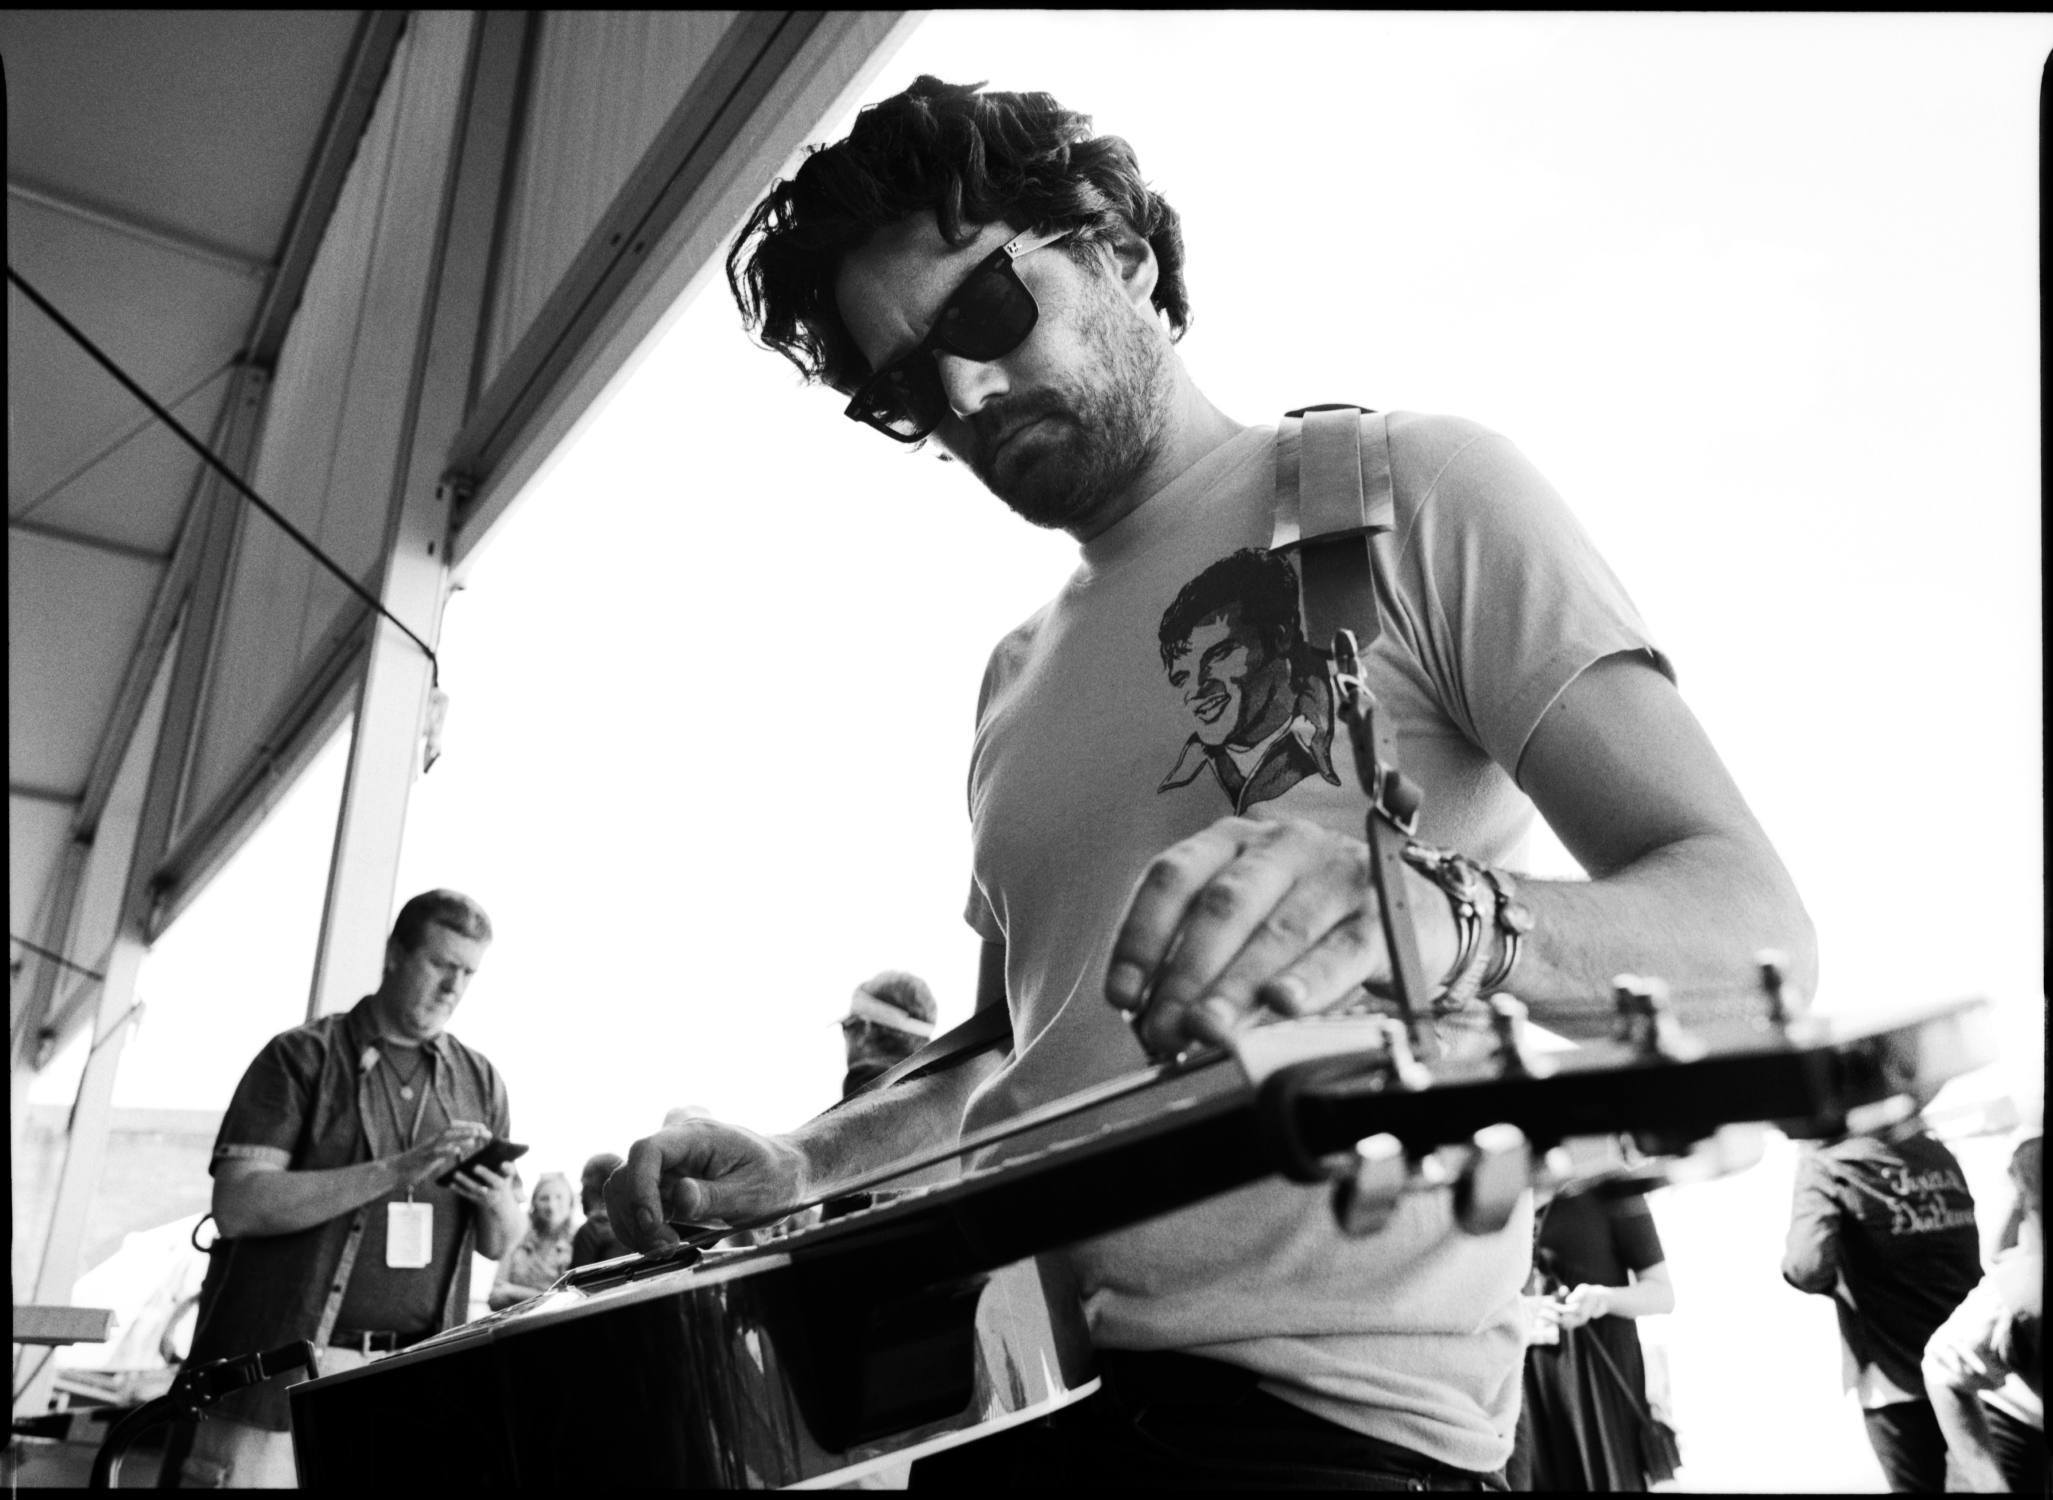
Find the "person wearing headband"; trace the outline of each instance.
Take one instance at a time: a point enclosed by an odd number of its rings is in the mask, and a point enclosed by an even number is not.
[[[915,974],[885,970],[854,989],[848,1013],[840,1020],[846,1051],[846,1070],[841,1091],[844,1099],[910,1055],[934,1036],[938,1012],[937,1002],[929,986]]]

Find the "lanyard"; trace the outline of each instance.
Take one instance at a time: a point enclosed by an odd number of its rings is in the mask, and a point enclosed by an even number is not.
[[[424,1078],[412,1125],[406,1136],[402,1150],[411,1150],[416,1143],[429,1097],[434,1087],[435,1078],[433,1060],[422,1048],[420,1058],[420,1073],[415,1076]],[[394,1097],[394,1087],[388,1087],[384,1093],[396,1136],[400,1128],[399,1109]],[[398,1082],[396,1071],[381,1047],[378,1060],[387,1069],[392,1084],[396,1087]],[[414,1202],[414,1184],[409,1184],[406,1190],[406,1202]]]
[[[413,1122],[408,1135],[406,1149],[412,1149],[417,1142],[419,1130],[424,1117],[425,1107],[433,1088],[432,1061],[424,1056],[422,1060],[423,1071],[431,1075],[422,1087]],[[398,1120],[395,1113],[395,1127]]]

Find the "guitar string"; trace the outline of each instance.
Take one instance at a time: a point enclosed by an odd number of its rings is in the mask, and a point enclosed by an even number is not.
[[[1224,1049],[1206,1049],[1079,1092],[958,1140],[955,1144],[901,1161],[767,1215],[726,1226],[690,1226],[693,1232],[681,1235],[681,1242],[703,1250],[730,1236],[777,1224],[793,1215],[1011,1140],[1168,1081],[1225,1061],[1233,1055]],[[1737,993],[1733,984],[1671,987],[1665,991],[1669,1001],[1714,997],[1747,1007],[1744,1014],[1731,1018],[1746,1021],[1769,1021],[1761,992]],[[1478,1009],[1435,1018],[1437,1027],[1470,1032],[1488,1031],[1494,1022],[1487,1012]],[[1616,1040],[1609,1037],[1578,1044],[1574,1051]],[[1699,1021],[1719,1025],[1726,1017],[1701,1017]],[[1371,1014],[1388,1014],[1380,1008]]]
[[[765,1216],[726,1227],[696,1226],[698,1233],[682,1236],[683,1242],[703,1245],[731,1235],[775,1224],[791,1216],[992,1146],[1002,1145],[1034,1129],[1052,1125],[1167,1081],[1201,1071],[1230,1059],[1232,1054],[1220,1048],[1173,1060],[1105,1082],[959,1139],[952,1145],[901,1161],[845,1184],[838,1184],[831,1192],[792,1205]]]

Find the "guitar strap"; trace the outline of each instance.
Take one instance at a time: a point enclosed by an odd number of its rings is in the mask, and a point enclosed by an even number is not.
[[[931,1040],[915,1052],[830,1107],[826,1113],[868,1093],[904,1081],[945,1070],[987,1052],[1012,1046],[1011,1017],[1007,1006],[995,1003],[975,1012],[969,1020]]]
[[[1396,998],[1416,1055],[1430,1060],[1438,1051],[1434,1030],[1424,1019],[1428,1001],[1400,852],[1415,830],[1420,793],[1398,768],[1394,727],[1362,680],[1360,665],[1382,628],[1376,573],[1378,542],[1395,531],[1394,494],[1385,416],[1353,405],[1321,405],[1292,410],[1278,425],[1273,553],[1296,554],[1301,619],[1305,641],[1327,664],[1337,716],[1349,726],[1360,783],[1371,799],[1366,835]]]
[[[1366,834],[1395,994],[1416,1056],[1426,1060],[1438,1055],[1436,1034],[1423,1018],[1427,997],[1400,852],[1416,828],[1419,791],[1398,769],[1394,729],[1361,680],[1359,663],[1382,630],[1373,560],[1378,539],[1395,530],[1394,497],[1385,416],[1350,404],[1291,410],[1278,426],[1273,552],[1296,553],[1303,637],[1328,665],[1337,714],[1350,728],[1359,780],[1372,799]],[[848,1097],[855,1097],[945,1068],[1011,1043],[1010,1019],[1005,1006],[992,1006],[934,1040]],[[1353,648],[1337,656],[1332,647],[1342,631],[1352,631]]]

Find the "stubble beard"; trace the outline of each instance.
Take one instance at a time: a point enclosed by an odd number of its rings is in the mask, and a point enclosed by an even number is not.
[[[976,477],[1026,522],[1045,529],[1076,530],[1130,489],[1155,456],[1169,412],[1168,350],[1095,276],[1079,314],[1079,332],[1103,378],[1062,391],[1042,390],[1002,404],[989,429],[978,424],[979,454],[969,464]],[[985,456],[991,436],[1039,418],[1049,418],[1026,439],[1038,449],[1022,462],[1008,450],[1002,475]]]

